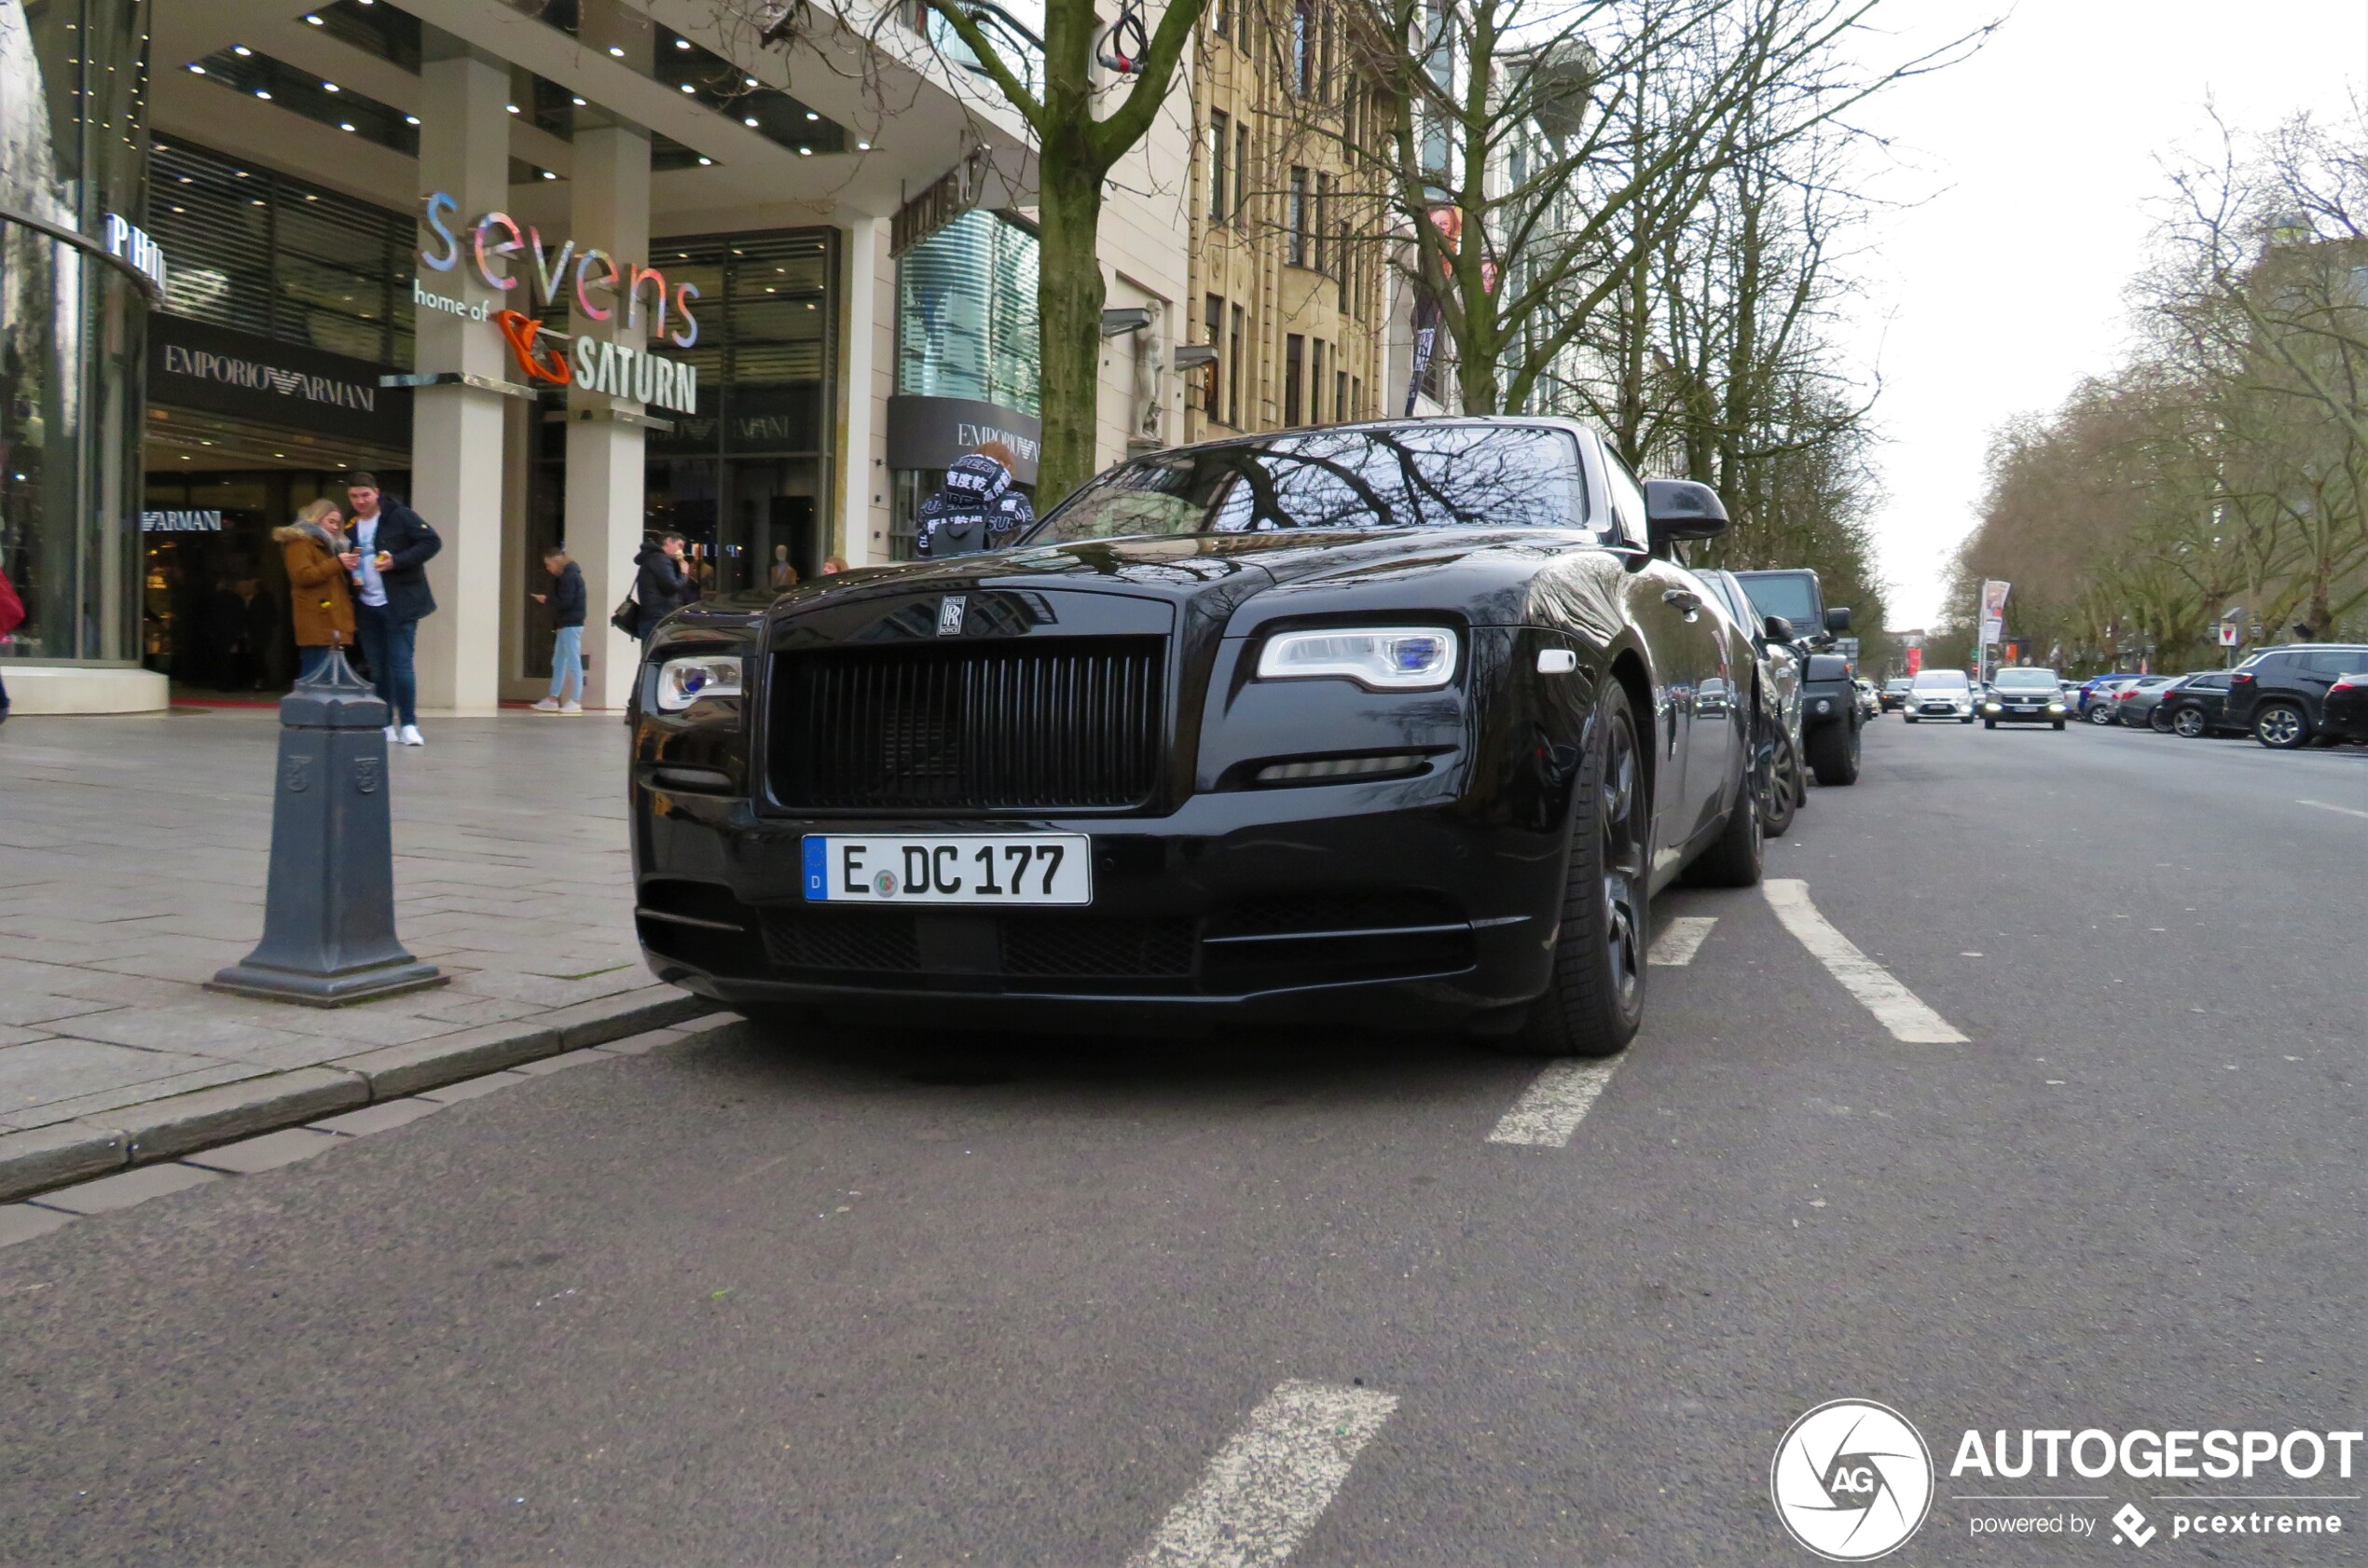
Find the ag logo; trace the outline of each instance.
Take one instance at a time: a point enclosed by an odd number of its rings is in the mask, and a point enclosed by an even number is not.
[[[1927,1517],[1934,1492],[1934,1470],[1929,1451],[1917,1430],[1900,1414],[1878,1403],[1838,1399],[1812,1410],[1794,1423],[1780,1442],[1771,1469],[1771,1492],[1781,1521],[1799,1544],[1827,1561],[1855,1562],[1882,1557],[1910,1538]]]

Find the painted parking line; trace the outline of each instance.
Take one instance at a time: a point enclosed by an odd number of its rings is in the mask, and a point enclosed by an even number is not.
[[[1492,1143],[1550,1148],[1566,1148],[1579,1124],[1601,1094],[1618,1062],[1565,1060],[1549,1064],[1511,1108],[1499,1120],[1486,1140]]]
[[[2364,818],[2368,818],[2368,811],[2311,800],[2296,800],[2298,804]]]
[[[1170,1513],[1149,1543],[1127,1559],[1127,1568],[1274,1568],[1284,1562],[1329,1504],[1360,1451],[1397,1407],[1397,1396],[1358,1387],[1294,1381],[1276,1386],[1210,1463],[1198,1488]]]
[[[1784,927],[1900,1041],[1911,1043],[1966,1043],[1968,1039],[1865,954],[1823,916],[1809,898],[1807,882],[1794,879],[1769,879],[1762,884],[1765,895]]]
[[[1680,967],[1689,964],[1716,923],[1716,917],[1679,916],[1672,919],[1667,928],[1649,948],[1647,958],[1649,966]]]

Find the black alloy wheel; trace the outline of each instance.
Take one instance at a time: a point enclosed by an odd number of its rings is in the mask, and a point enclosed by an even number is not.
[[[1782,727],[1762,721],[1763,736],[1755,749],[1754,791],[1761,805],[1763,833],[1769,838],[1783,837],[1795,819],[1805,788],[1797,750]]]
[[[2252,728],[2256,738],[2263,747],[2280,750],[2299,749],[2308,741],[2311,733],[2308,719],[2299,706],[2288,700],[2277,699],[2265,704],[2255,712]]]
[[[2147,726],[2156,734],[2172,734],[2172,718],[2165,704],[2158,703],[2149,711]]]
[[[1520,1054],[1551,1057],[1604,1057],[1624,1050],[1640,1026],[1645,1002],[1646,946],[1649,937],[1647,840],[1652,811],[1631,709],[1625,690],[1617,681],[1606,681],[1590,721],[1587,755],[1576,794],[1566,877],[1547,990],[1532,1006],[1521,1031],[1500,1043]]]
[[[2191,706],[2179,708],[2170,720],[2169,729],[2182,738],[2201,738],[2209,732],[2202,708]]]

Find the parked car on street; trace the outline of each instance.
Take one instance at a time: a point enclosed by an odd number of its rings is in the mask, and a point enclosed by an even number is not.
[[[2113,704],[2113,721],[2129,728],[2148,729],[2153,710],[2161,695],[2184,677],[2171,675],[2145,675],[2125,682],[2115,690]]]
[[[1881,710],[1879,691],[1871,681],[1861,678],[1854,681],[1859,696],[1861,717],[1870,720],[1879,717]]]
[[[2058,681],[2053,669],[2014,667],[1999,670],[1979,706],[1985,728],[1993,730],[2002,722],[2044,722],[2060,732],[2065,726],[2066,719]]]
[[[2342,676],[2328,688],[2321,704],[2320,733],[2343,741],[2368,742],[2368,672]]]
[[[1852,667],[1845,657],[1817,651],[1832,647],[1837,634],[1849,628],[1852,612],[1846,607],[1825,607],[1818,574],[1808,569],[1777,569],[1733,573],[1761,615],[1783,619],[1798,634],[1794,646],[1806,658],[1803,681],[1803,754],[1820,785],[1842,787],[1855,782],[1861,758],[1863,719],[1859,711]]]
[[[1913,682],[1908,678],[1894,678],[1884,681],[1880,694],[1880,708],[1882,711],[1890,711],[1905,708]]]
[[[2225,703],[2232,673],[2223,669],[2191,673],[2159,694],[2149,717],[2152,729],[2194,739],[2220,732],[2224,726]]]
[[[1762,805],[1763,829],[1768,837],[1783,837],[1809,796],[1801,699],[1804,656],[1795,645],[1796,631],[1783,617],[1762,616],[1731,571],[1706,570],[1696,572],[1751,640],[1758,656],[1763,723],[1758,733],[1761,754],[1755,758],[1755,787]]]
[[[2239,665],[2232,674],[2227,710],[2232,722],[2240,722],[2264,747],[2294,750],[2321,733],[2324,699],[2334,681],[2349,674],[2368,672],[2368,645],[2309,643],[2264,648]]]
[[[654,630],[643,664],[629,782],[640,942],[660,978],[739,1011],[972,1029],[1193,1029],[1259,1021],[1468,1028],[1546,1056],[1603,1055],[1624,1047],[1643,1019],[1652,899],[1681,873],[1715,886],[1757,882],[1763,832],[1750,789],[1757,708],[1755,652],[1674,549],[1727,527],[1716,493],[1683,480],[1639,483],[1590,427],[1543,417],[1346,424],[1175,447],[1123,461],[1070,495],[1013,546],[690,604]]]
[[[1920,719],[1954,720],[1970,724],[1975,719],[1975,705],[1970,680],[1962,669],[1925,669],[1913,678],[1910,699],[1904,715],[1907,722],[1915,724]]]
[[[2091,678],[2081,684],[2077,702],[2071,710],[2071,717],[2100,724],[2110,724],[2113,720],[2108,694],[2126,681],[2138,679],[2140,672],[2112,672]],[[2104,717],[2098,717],[2096,710],[2100,705],[2105,705]]]

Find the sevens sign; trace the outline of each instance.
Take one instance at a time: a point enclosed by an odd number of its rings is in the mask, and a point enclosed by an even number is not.
[[[571,384],[571,370],[564,351],[555,348],[538,354],[534,343],[543,324],[535,319],[516,310],[505,309],[495,313],[492,319],[509,343],[519,366],[530,379],[558,386]]]

